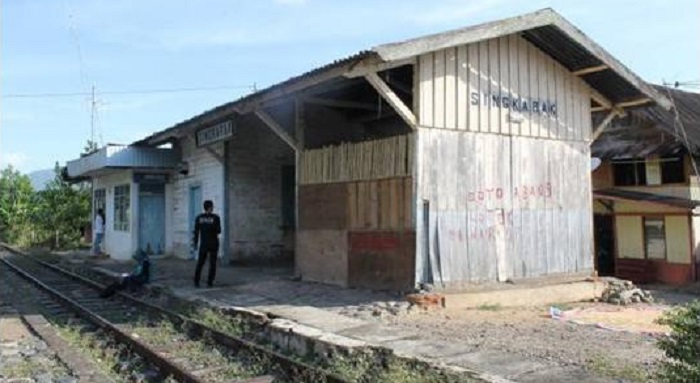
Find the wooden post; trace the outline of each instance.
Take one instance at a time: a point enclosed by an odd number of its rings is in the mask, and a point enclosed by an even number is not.
[[[595,129],[592,134],[590,144],[591,144],[598,138],[613,119],[621,113],[620,109],[614,107],[605,118]]]
[[[364,76],[367,80],[375,89],[392,107],[398,114],[409,126],[414,131],[417,123],[415,116],[411,110],[379,76],[374,71]]]
[[[300,272],[297,266],[298,265],[299,249],[298,243],[299,235],[299,197],[301,177],[301,157],[302,157],[305,145],[305,110],[303,101],[296,99],[295,102],[295,136],[296,140],[295,161],[295,196],[294,217],[295,221],[294,244],[295,275],[299,276]]]
[[[259,109],[254,112],[256,116],[268,126],[275,133],[294,150],[298,153],[298,149],[296,140],[288,134],[283,127],[272,118],[268,113],[261,109]]]

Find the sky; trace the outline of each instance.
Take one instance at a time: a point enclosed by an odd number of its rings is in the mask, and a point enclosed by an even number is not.
[[[559,1],[467,0],[376,0],[372,1],[268,0],[246,1],[224,0],[92,0],[0,0],[0,169],[10,164],[26,174],[77,158],[92,134],[101,146],[107,143],[127,144],[224,103],[361,50],[381,44],[509,17],[547,7],[553,8],[646,81],[655,83],[700,81],[700,0],[563,0]]]

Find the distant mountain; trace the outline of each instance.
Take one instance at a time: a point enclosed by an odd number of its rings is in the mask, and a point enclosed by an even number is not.
[[[54,169],[42,169],[44,170],[39,170],[28,173],[27,176],[30,178],[33,189],[37,191],[45,189],[46,185],[50,182],[55,178],[55,174]]]

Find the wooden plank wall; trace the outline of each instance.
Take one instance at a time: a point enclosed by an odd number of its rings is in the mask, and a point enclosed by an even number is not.
[[[513,35],[431,52],[420,56],[417,65],[419,99],[418,110],[417,156],[415,210],[416,214],[417,260],[416,280],[450,285],[486,281],[504,281],[510,278],[525,278],[568,273],[585,273],[593,270],[593,253],[592,208],[589,141],[591,136],[590,88],[579,78],[520,36]]]
[[[301,185],[299,189],[299,228],[297,238],[296,265],[304,280],[371,288],[400,290],[413,287],[415,236],[412,213],[413,199],[413,184],[411,176],[375,180]]]
[[[419,75],[419,124],[437,128],[564,140],[590,140],[591,131],[590,90],[587,84],[550,57],[519,36],[513,35],[428,53],[419,57],[417,71]],[[514,99],[544,100],[557,103],[556,113],[519,112],[523,119],[519,122],[514,120],[511,108],[495,105],[491,99],[487,101],[492,107],[485,107],[483,97],[488,94]],[[472,103],[472,93],[480,94],[480,102],[476,105]]]
[[[354,143],[343,143],[339,145],[304,151],[301,156],[301,168],[300,184],[311,184],[341,182],[408,176],[412,175],[414,138],[413,134],[407,134],[383,139]]]
[[[524,278],[566,273],[590,272],[593,267],[592,244],[592,216],[588,143],[548,140],[548,145],[542,145],[542,139],[435,129],[419,128],[419,149],[425,165],[420,168],[416,201],[429,201],[428,228],[423,226],[423,210],[418,208],[417,224],[418,244],[427,239],[423,237],[427,232],[428,254],[420,253],[423,248],[419,246],[419,266],[433,271],[432,281],[441,281],[447,285],[458,285],[463,282],[504,281],[508,278]],[[424,259],[432,264],[426,268]],[[425,277],[419,269],[419,278]]]
[[[413,184],[411,177],[403,177],[389,179],[352,182],[347,183],[348,193],[348,229],[353,230],[405,230],[412,229]]]

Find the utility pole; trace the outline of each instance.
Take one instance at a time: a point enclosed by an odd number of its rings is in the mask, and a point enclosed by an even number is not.
[[[95,123],[96,105],[95,90],[95,86],[93,85],[91,89],[91,137],[90,139],[93,144],[95,141]]]

